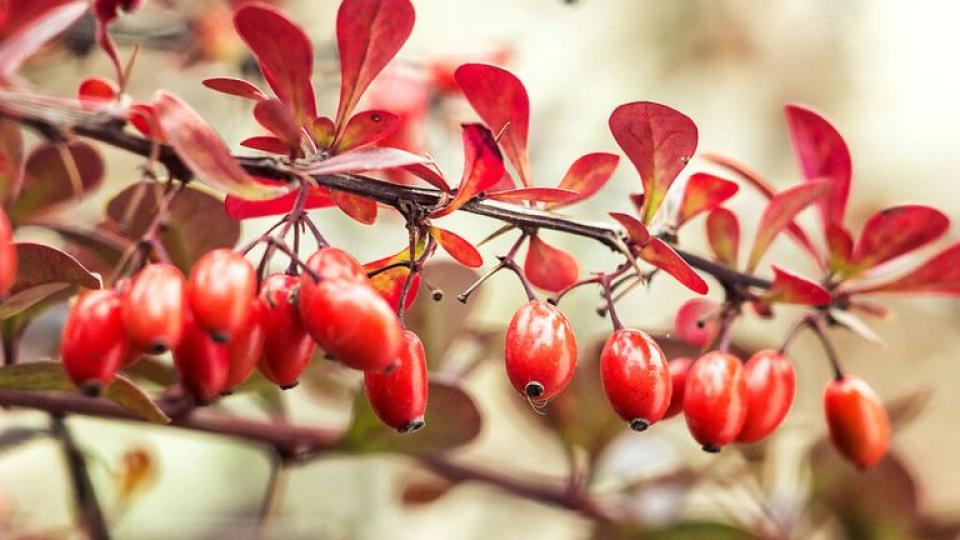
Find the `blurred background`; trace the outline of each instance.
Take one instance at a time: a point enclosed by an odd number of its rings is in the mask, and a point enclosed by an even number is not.
[[[790,351],[798,371],[798,396],[785,424],[767,443],[707,456],[691,439],[681,418],[670,420],[641,435],[623,430],[596,392],[595,356],[610,326],[594,312],[601,300],[594,289],[582,288],[563,302],[581,344],[581,367],[568,402],[548,405],[540,417],[509,389],[502,367],[500,332],[524,298],[516,279],[499,274],[464,308],[454,298],[471,280],[470,274],[439,264],[426,273],[448,293],[438,306],[423,295],[414,311],[414,329],[432,338],[433,368],[460,374],[483,415],[481,435],[445,458],[520,479],[560,485],[573,464],[593,463],[592,488],[627,524],[621,532],[597,527],[589,517],[508,493],[481,482],[449,483],[412,458],[385,454],[336,453],[280,472],[265,534],[271,538],[612,538],[621,533],[673,538],[758,536],[808,538],[951,538],[960,519],[960,435],[960,380],[956,376],[960,303],[946,299],[882,299],[896,316],[874,326],[887,344],[879,348],[840,330],[833,332],[845,369],[866,379],[885,401],[901,405],[891,455],[877,468],[861,474],[823,447],[822,390],[831,373],[816,340],[804,335]],[[960,6],[949,2],[782,0],[778,2],[611,0],[416,0],[417,25],[382,87],[370,91],[378,107],[405,106],[438,64],[466,61],[501,62],[522,79],[531,97],[531,167],[539,185],[555,185],[575,158],[592,151],[620,152],[607,130],[607,116],[620,103],[645,99],[669,105],[692,117],[700,128],[700,150],[727,154],[757,169],[781,188],[801,180],[787,139],[782,106],[794,102],[813,106],[835,122],[852,150],[855,172],[847,222],[855,232],[879,208],[906,202],[929,204],[960,217],[960,154],[954,148],[960,113],[960,80],[951,69],[960,40],[955,28]],[[119,538],[251,538],[271,475],[271,461],[264,449],[234,440],[147,425],[69,418]],[[232,31],[228,3],[216,1],[149,0],[113,28],[125,56],[134,42],[144,43],[128,92],[143,101],[161,86],[187,99],[232,145],[259,132],[247,102],[203,89],[199,81],[212,75],[256,76],[255,66]],[[69,490],[58,446],[40,437],[6,449],[0,457],[0,518],[12,532],[67,536],[71,523]],[[287,414],[293,422],[342,426],[350,416],[350,397],[342,391],[357,380],[317,361],[306,384],[280,395],[239,395],[219,405],[242,415]],[[89,51],[92,21],[71,29],[66,40],[31,63],[23,75],[44,94],[71,95],[86,74],[111,75],[111,67],[99,49]],[[286,0],[281,6],[305,28],[316,46],[318,110],[333,112],[338,88],[334,26],[337,1]],[[463,164],[457,124],[474,119],[468,106],[451,91],[431,86],[425,132],[413,134],[455,183]],[[374,228],[358,225],[333,209],[314,213],[328,239],[368,261],[402,249],[406,234],[397,217],[386,212]],[[664,334],[688,292],[670,279],[656,279],[648,290],[636,290],[621,303],[620,315],[628,324]],[[627,195],[640,189],[639,177],[624,158],[601,194],[569,211],[580,218],[602,220],[607,211],[632,211]],[[782,308],[774,321],[745,316],[735,328],[735,343],[747,350],[777,346],[800,311]],[[137,177],[139,161],[106,148],[108,184],[76,213],[76,220],[96,221],[107,199]],[[547,241],[578,254],[584,272],[611,268],[617,261],[606,248],[580,239],[545,232]],[[52,355],[64,312],[56,309],[32,326],[27,338],[33,358]],[[788,240],[779,239],[768,258],[811,277],[816,269]],[[732,203],[749,237],[763,208],[763,200],[744,188]],[[497,227],[486,219],[456,214],[444,225],[476,242]],[[556,434],[571,429],[603,431],[598,447],[572,451],[563,441],[590,439]],[[145,459],[150,471],[130,494],[122,488],[132,459]],[[683,232],[682,246],[705,253],[701,218]],[[7,411],[0,422],[19,427],[46,423],[41,414]],[[481,249],[489,264],[510,245],[503,237]],[[271,220],[244,221],[242,236],[256,237]],[[696,158],[686,172],[715,170]],[[427,417],[427,431],[452,429]],[[815,231],[812,211],[799,220]]]

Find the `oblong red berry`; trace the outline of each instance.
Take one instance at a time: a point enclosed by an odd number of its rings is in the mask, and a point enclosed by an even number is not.
[[[890,421],[886,410],[879,398],[869,385],[860,378],[845,375],[843,379],[831,381],[826,388],[824,396],[825,413],[831,440],[840,453],[859,467],[865,468],[876,464],[885,454],[889,446],[891,431]]]
[[[741,361],[731,354],[714,351],[706,354],[695,361],[687,375],[684,398],[684,412],[688,430],[707,452],[717,452],[725,445],[733,441],[741,431],[746,415],[746,394]]]
[[[252,264],[240,254],[232,249],[220,248],[204,254],[195,264],[190,273],[188,284],[188,296],[190,309],[199,325],[205,328],[219,341],[227,342],[231,333],[239,329],[246,321],[250,304],[256,293],[256,272]]]
[[[299,277],[282,274],[275,274],[268,277],[261,286],[260,298],[264,307],[263,318],[266,334],[264,351],[259,367],[264,376],[282,388],[291,388],[295,386],[316,349],[316,343],[312,338],[302,320],[296,303],[293,296],[299,284]]]
[[[517,310],[508,326],[505,337],[505,364],[508,377],[516,390],[528,398],[540,400],[549,399],[565,388],[574,375],[577,359],[577,344],[572,328],[567,318],[558,308],[540,300],[532,300]]]
[[[123,315],[126,332],[132,345],[152,354],[159,354],[177,346],[180,338],[186,306],[186,281],[181,271],[173,265],[161,263],[147,265],[132,279],[123,297]]]
[[[671,378],[671,385],[672,389],[670,405],[663,418],[670,418],[682,412],[687,374],[694,360],[687,357],[680,357],[674,359],[669,362],[669,367]]]
[[[685,342],[697,347],[705,346],[716,331],[719,307],[714,301],[704,298],[695,298],[686,302],[680,307],[675,316],[674,325],[677,336]]]
[[[360,264],[347,252],[339,248],[327,246],[319,249],[307,259],[306,266],[311,272],[305,272],[301,275],[299,297],[309,302],[311,295],[316,288],[318,281],[313,277],[317,277],[321,280],[342,280],[364,282],[368,282],[367,277]],[[311,276],[312,272],[316,276]]]
[[[325,279],[314,285],[312,294],[305,297],[301,295],[298,301],[301,318],[311,336],[328,354],[348,367],[361,370],[383,370],[395,362],[402,340],[403,328],[396,314],[382,297],[370,286],[363,282],[340,279],[333,280]]]
[[[228,352],[228,374],[221,394],[229,394],[247,379],[263,355],[266,332],[263,322],[265,308],[262,301],[259,297],[255,297],[251,302],[249,315],[246,322],[234,334],[227,346]]]
[[[173,353],[175,364],[178,370],[182,386],[201,404],[207,403],[219,396],[225,387],[229,370],[228,350],[226,345],[216,342],[205,327],[204,329],[189,312],[186,317],[180,341]]]
[[[14,243],[12,226],[5,212],[0,208],[0,295],[6,295],[16,280],[17,268],[17,256],[16,247]]]
[[[603,347],[600,358],[601,379],[606,396],[617,414],[628,423],[633,430],[642,431],[662,418],[670,405],[672,392],[670,372],[665,355],[653,338],[641,331],[632,329],[619,329],[612,333]]]
[[[64,368],[71,381],[89,395],[98,395],[101,389],[112,381],[116,372],[126,357],[128,350],[128,343],[124,329],[122,301],[119,293],[113,290],[92,290],[81,294],[66,320],[61,339],[61,354]]]
[[[374,412],[385,424],[405,433],[417,431],[424,426],[424,417],[428,396],[428,375],[424,349],[421,340],[413,332],[405,331],[395,367],[386,371],[368,371],[364,373],[364,385],[367,398]]]
[[[743,375],[747,401],[744,425],[736,440],[743,443],[755,442],[767,437],[779,426],[789,411],[795,395],[795,372],[792,363],[782,354],[774,350],[761,350],[753,355],[743,366]]]

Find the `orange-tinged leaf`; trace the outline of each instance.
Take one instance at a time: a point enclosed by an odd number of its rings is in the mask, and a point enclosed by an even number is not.
[[[260,125],[275,135],[290,151],[297,152],[300,147],[300,128],[289,108],[277,99],[265,99],[257,102],[253,111],[255,118]]]
[[[300,125],[309,126],[317,115],[313,86],[311,81],[314,61],[312,47],[302,28],[291,21],[279,10],[263,4],[253,3],[240,8],[234,15],[234,25],[237,32],[250,48],[256,59],[265,79],[280,101],[289,107]]]
[[[735,183],[707,173],[695,173],[689,179],[686,185],[677,218],[677,226],[682,225],[700,213],[711,211],[716,208],[737,193],[739,186]]]
[[[527,149],[529,122],[529,98],[521,81],[507,70],[491,65],[475,63],[461,65],[455,72],[455,78],[462,92],[473,108],[491,131],[500,137],[499,142],[500,146],[513,166],[523,185],[528,186],[532,183]]]
[[[960,295],[960,242],[950,246],[911,271],[900,277],[880,284],[850,287],[847,292],[860,294],[867,293],[922,293],[943,294],[955,296]]]
[[[513,202],[514,201],[540,202],[549,203],[564,203],[578,197],[578,192],[566,189],[543,187],[525,187],[493,192],[487,194],[487,198],[495,200]]]
[[[829,180],[820,180],[796,185],[775,195],[770,201],[761,218],[747,265],[747,271],[752,272],[775,238],[794,218],[799,212],[814,202],[830,193],[833,183]]]
[[[845,141],[833,125],[824,117],[811,109],[798,105],[786,105],[785,110],[786,118],[794,153],[804,177],[809,181],[820,181],[826,178],[832,187],[827,195],[818,203],[824,223],[842,223],[849,194],[852,176],[852,160]]]
[[[268,99],[268,97],[262,90],[252,83],[243,79],[231,77],[210,77],[201,82],[206,87],[219,92],[235,96],[253,100],[259,100]]]
[[[850,233],[842,224],[834,223],[829,223],[825,228],[825,236],[828,254],[828,266],[832,273],[847,274],[852,271],[852,263],[853,239]]]
[[[290,153],[290,147],[277,137],[271,136],[254,136],[241,141],[239,145],[249,148],[275,154],[286,155]]]
[[[403,288],[409,274],[409,266],[399,266],[394,268],[382,271],[370,278],[371,283],[395,310],[399,304]],[[364,264],[363,269],[367,274],[399,262],[408,261],[410,256],[409,247],[405,247],[396,253],[380,259]],[[411,308],[418,294],[420,281],[419,273],[413,279],[405,301],[405,311]],[[426,246],[426,242],[421,238],[415,247],[414,257],[421,257]]]
[[[711,250],[717,260],[731,268],[736,268],[738,264],[740,243],[740,229],[739,222],[735,214],[727,208],[719,207],[709,213],[706,223],[707,238]]]
[[[441,217],[449,214],[458,209],[482,192],[491,188],[501,179],[504,173],[504,167],[502,157],[493,136],[488,129],[479,124],[464,124],[462,134],[465,157],[465,162],[462,179],[455,196],[446,206],[433,213],[432,217]]]
[[[644,211],[641,218],[645,224],[649,224],[660,206],[670,186],[696,151],[698,136],[697,127],[689,117],[669,107],[651,102],[636,102],[618,106],[610,116],[609,127],[616,141],[640,174],[644,189]]]
[[[310,131],[317,146],[323,148],[330,147],[333,143],[335,132],[335,126],[332,120],[325,116],[321,116],[314,119],[310,124]]]
[[[622,225],[626,231],[632,243],[641,247],[647,244],[650,238],[649,232],[644,224],[632,216],[628,214],[616,212],[611,212],[608,214]]]
[[[763,300],[770,303],[795,304],[817,306],[828,305],[831,300],[831,294],[823,287],[817,283],[772,264],[774,276],[771,286],[763,296]]]
[[[576,258],[569,253],[544,242],[535,234],[530,237],[529,245],[524,266],[524,274],[532,285],[541,289],[552,292],[558,292],[575,283],[579,277],[580,269]]]
[[[445,251],[449,254],[457,261],[465,266],[472,268],[480,267],[483,263],[482,257],[478,250],[472,244],[453,232],[437,227],[430,227],[430,234]]]
[[[337,19],[337,41],[340,58],[341,82],[339,103],[335,123],[339,133],[344,130],[347,119],[358,104],[362,95],[373,80],[398,52],[412,31],[415,19],[414,7],[409,0],[344,0],[340,6]]]
[[[563,206],[568,206],[586,199],[590,197],[602,188],[611,177],[619,161],[619,155],[599,152],[584,155],[577,159],[569,168],[558,187],[575,191],[578,195],[574,198],[560,203],[549,205],[548,209]]]
[[[350,118],[334,148],[334,153],[342,152],[366,145],[375,143],[387,137],[400,126],[400,117],[390,112],[379,110],[372,110],[359,113]]]
[[[247,200],[231,195],[227,196],[224,203],[227,215],[236,220],[286,214],[292,209],[298,193],[298,189],[278,197],[266,200]],[[305,205],[305,209],[327,208],[335,205],[328,189],[310,186],[311,192],[308,196]]]
[[[428,164],[432,163],[432,159],[422,156],[416,155],[400,149],[384,147],[366,147],[352,150],[321,161],[313,162],[301,168],[302,172],[315,175],[329,175],[357,173],[394,168]]]
[[[645,261],[663,270],[672,276],[689,289],[699,294],[706,294],[709,288],[706,282],[694,271],[692,267],[677,254],[669,245],[658,238],[652,237],[643,249],[638,252],[638,256]]]
[[[278,190],[257,182],[245,172],[232,156],[224,142],[200,116],[188,105],[172,94],[158,90],[153,100],[158,122],[167,140],[187,166],[197,175],[198,179],[217,189],[249,199],[263,199],[276,196]]]
[[[865,225],[855,249],[854,260],[858,266],[871,267],[911,252],[940,238],[949,228],[949,218],[937,209],[920,205],[903,205],[885,209],[872,215]]]
[[[358,222],[368,225],[375,223],[377,216],[377,205],[375,201],[371,199],[350,193],[334,190],[329,190],[329,195],[339,209]]]

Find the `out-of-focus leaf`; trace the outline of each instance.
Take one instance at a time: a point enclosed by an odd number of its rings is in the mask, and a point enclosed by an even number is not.
[[[677,217],[677,226],[682,225],[697,215],[703,212],[708,212],[713,210],[737,193],[739,186],[735,183],[710,174],[702,173],[695,173],[689,179],[685,187],[683,197]]]
[[[366,225],[371,225],[376,222],[377,214],[377,202],[371,199],[350,193],[334,190],[329,190],[329,197],[333,200],[337,207],[354,220]]]
[[[231,77],[213,77],[202,80],[202,84],[206,87],[222,93],[253,100],[259,100],[268,99],[268,96],[254,84],[248,81],[242,79]]]
[[[445,293],[445,299],[440,302],[420,302],[414,305],[406,317],[410,327],[415,328],[424,345],[428,362],[431,368],[440,364],[454,340],[462,336],[469,315],[477,304],[476,300],[466,304],[455,301],[455,296],[476,281],[478,277],[477,272],[452,261],[436,261],[426,265],[424,274],[431,283]],[[483,295],[482,288],[473,295]]]
[[[609,127],[616,141],[640,174],[644,189],[642,221],[648,225],[655,215],[672,183],[695,153],[698,140],[698,129],[689,117],[669,107],[651,102],[635,102],[618,106],[610,116]]]
[[[444,496],[453,488],[458,485],[458,481],[414,469],[401,481],[402,489],[401,501],[408,506],[416,506],[434,503]]]
[[[94,76],[84,78],[79,84],[77,94],[78,99],[83,106],[87,106],[93,109],[107,105],[117,99],[120,91],[115,82],[104,77]]]
[[[578,193],[574,191],[567,189],[543,187],[525,187],[493,192],[486,195],[487,198],[494,200],[510,202],[519,201],[549,203],[556,204],[565,203],[578,197]]]
[[[314,61],[312,47],[302,28],[289,20],[282,12],[269,6],[254,3],[241,8],[234,14],[234,26],[237,32],[246,43],[256,58],[263,76],[280,101],[291,109],[300,125],[309,126],[317,115],[313,86],[311,81]]]
[[[752,272],[775,238],[794,218],[799,212],[814,202],[828,194],[832,188],[832,183],[828,180],[820,180],[797,185],[778,193],[772,198],[764,211],[759,224],[747,265],[747,271]]]
[[[87,10],[89,3],[85,0],[79,0],[54,7],[43,14],[32,18],[29,22],[21,26],[11,35],[6,36],[0,43],[0,78],[6,79],[15,74],[26,60],[40,49],[53,38],[65,30],[82,16]],[[22,1],[23,4],[31,3],[42,4],[39,0]],[[13,6],[17,7],[22,2],[16,2]]]
[[[104,177],[104,162],[99,152],[86,142],[61,143],[42,143],[32,150],[26,160],[22,188],[9,209],[10,219],[15,222],[21,222],[35,216],[41,215],[81,199],[101,185]]]
[[[227,215],[236,220],[286,214],[292,209],[298,194],[298,189],[276,198],[265,200],[251,201],[229,195],[225,198],[224,205]],[[310,193],[305,204],[305,209],[327,208],[336,205],[330,195],[330,191],[325,188],[310,185]]]
[[[339,153],[380,141],[387,137],[399,127],[401,120],[398,115],[382,110],[372,110],[359,113],[350,118],[337,143],[333,149],[334,153]]]
[[[156,479],[158,473],[155,456],[146,448],[140,446],[129,449],[122,455],[119,469],[116,476],[117,501],[120,506],[124,507],[150,487]]]
[[[153,102],[159,124],[167,140],[187,166],[204,182],[219,190],[249,199],[266,199],[277,195],[278,188],[268,186],[255,180],[243,170],[230,153],[225,144],[200,115],[179,98],[164,91],[158,91],[154,96]]]
[[[853,271],[853,240],[851,234],[842,224],[834,223],[830,223],[825,228],[825,235],[828,253],[828,267],[832,272],[845,275]]]
[[[415,14],[413,6],[409,0],[344,0],[340,6],[337,18],[337,41],[340,59],[341,82],[339,103],[335,122],[339,135],[343,130],[349,117],[369,85],[397,53],[410,35],[414,26]]]
[[[127,116],[130,123],[140,134],[149,139],[162,143],[166,143],[166,139],[161,130],[159,121],[157,117],[156,110],[152,105],[144,103],[132,103],[127,110]]]
[[[821,306],[829,304],[832,298],[830,293],[823,287],[815,282],[784,269],[776,265],[772,265],[774,276],[771,286],[763,297],[763,301],[770,303],[795,304],[817,306]]]
[[[937,209],[931,207],[918,205],[903,205],[885,209],[872,215],[865,225],[855,249],[854,260],[858,267],[872,267],[920,248],[940,238],[949,228],[949,218]]]
[[[628,214],[616,212],[611,212],[608,214],[622,225],[626,231],[628,236],[633,244],[641,247],[646,245],[650,239],[649,233],[645,225],[639,220]]]
[[[49,431],[43,429],[31,428],[11,427],[0,432],[0,453],[14,449],[26,443],[45,435],[49,435]]]
[[[431,163],[431,159],[426,157],[413,154],[399,149],[384,147],[368,147],[352,150],[332,157],[328,159],[311,163],[302,167],[300,171],[314,175],[331,175],[356,173],[425,164]]]
[[[492,65],[476,64],[463,64],[455,71],[455,78],[463,93],[473,108],[491,131],[499,136],[499,144],[525,187],[531,184],[531,176],[527,148],[529,121],[529,99],[522,83],[516,76],[504,69]]]
[[[177,372],[171,363],[152,356],[146,356],[122,368],[123,373],[131,378],[143,379],[164,388],[176,383],[179,377]]]
[[[707,237],[710,248],[717,260],[731,268],[736,268],[738,263],[740,242],[740,228],[738,219],[733,212],[723,207],[719,207],[709,213],[706,224]]]
[[[3,118],[0,121],[0,205],[5,207],[12,202],[19,192],[24,172],[24,146],[22,132],[20,126],[11,120]]]
[[[758,540],[762,537],[729,524],[707,521],[682,521],[667,525],[648,527],[633,527],[626,531],[611,532],[611,536],[604,536],[605,538],[618,539],[625,539],[630,538],[650,540]],[[616,525],[607,526],[616,529]]]
[[[950,246],[911,271],[898,278],[877,284],[855,285],[845,288],[845,292],[861,294],[868,293],[927,293],[953,295],[960,295],[960,242]]]
[[[355,453],[384,452],[394,452],[412,454],[439,453],[459,447],[471,441],[480,433],[482,417],[473,400],[458,384],[439,380],[431,376],[428,392],[428,402],[425,416],[426,426],[421,430],[411,434],[401,434],[381,423],[372,412],[362,392],[358,397],[354,407],[354,416],[349,430],[337,445],[338,449]]]
[[[41,221],[33,220],[30,225],[43,227],[56,233],[68,243],[64,250],[76,259],[82,265],[92,272],[108,275],[120,262],[125,252],[134,245],[132,241],[116,232],[107,224],[100,224],[92,227],[75,225],[53,220],[45,220]]]
[[[638,252],[638,256],[645,261],[663,270],[672,276],[689,289],[700,294],[706,294],[709,289],[707,284],[669,245],[658,238],[653,237],[643,249]]]
[[[253,109],[254,116],[259,124],[280,139],[289,150],[295,152],[299,149],[301,132],[296,120],[287,106],[279,100],[273,99],[265,99],[257,102]]]
[[[39,361],[0,367],[0,389],[7,390],[34,391],[78,391],[67,377],[60,362]],[[112,401],[149,421],[159,423],[169,423],[170,419],[143,391],[127,378],[117,375],[112,383],[104,389],[103,397]]]
[[[580,273],[579,263],[575,257],[566,251],[552,246],[543,241],[538,234],[530,236],[529,245],[524,265],[524,274],[533,286],[552,292],[559,292],[577,281]]]
[[[445,251],[449,254],[457,261],[465,266],[472,268],[476,268],[482,266],[483,262],[482,256],[476,248],[472,244],[453,232],[437,227],[430,227],[430,234]]]
[[[480,193],[486,191],[498,182],[504,174],[504,167],[502,157],[493,136],[488,129],[479,124],[464,124],[462,134],[465,157],[465,163],[462,178],[455,197],[446,206],[435,212],[430,216],[435,218],[447,215],[458,209]]]
[[[928,407],[933,397],[934,393],[933,389],[921,389],[897,398],[885,403],[884,407],[887,411],[892,425],[894,429],[899,429],[906,426],[920,416]]]
[[[17,278],[9,294],[0,304],[0,319],[5,319],[17,314],[49,297],[70,287],[81,287],[95,289],[102,287],[100,277],[90,273],[71,256],[57,249],[42,244],[26,243],[16,243],[17,261]]]
[[[852,313],[848,311],[837,309],[831,309],[829,312],[831,318],[839,325],[849,330],[871,344],[877,346],[883,346],[884,342],[869,326],[858,317]]]
[[[584,155],[577,159],[569,168],[558,187],[575,191],[578,195],[572,199],[548,205],[548,208],[552,208],[571,205],[586,199],[590,197],[602,188],[611,177],[619,162],[619,155],[598,152]]]
[[[241,141],[239,145],[249,148],[275,154],[284,155],[289,154],[291,149],[285,142],[278,138],[273,136],[254,136]]]
[[[827,195],[818,203],[824,223],[842,223],[849,194],[852,176],[852,161],[847,145],[835,127],[824,117],[811,109],[798,105],[787,105],[784,109],[794,153],[804,177],[809,181],[822,182],[825,178],[829,182],[830,188]]]

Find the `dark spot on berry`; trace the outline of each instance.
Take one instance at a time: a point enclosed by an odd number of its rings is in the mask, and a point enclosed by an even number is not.
[[[169,346],[165,340],[157,340],[148,348],[148,353],[154,355],[159,355],[164,353],[169,350]]]
[[[281,390],[289,390],[294,388],[298,386],[299,384],[299,380],[297,380],[290,384],[284,385],[280,385]]]
[[[100,397],[102,390],[102,385],[97,381],[87,381],[82,385],[81,389],[84,395],[93,398]]]
[[[531,398],[537,398],[543,395],[545,390],[544,386],[540,382],[533,381],[526,384],[524,388],[524,393],[526,397]]]
[[[637,418],[630,421],[629,425],[632,430],[639,432],[645,431],[651,425],[649,421],[645,419],[641,418]]]
[[[721,446],[714,444],[710,443],[712,444],[704,444],[702,447],[703,451],[710,453],[719,453],[721,450]]]
[[[413,433],[422,429],[425,425],[425,421],[421,418],[417,418],[412,421],[404,426],[398,429],[399,432],[404,434]]]
[[[222,344],[226,344],[229,340],[229,336],[226,332],[220,331],[215,331],[210,334],[213,341]]]

